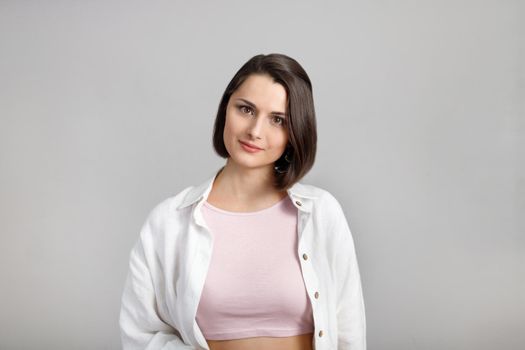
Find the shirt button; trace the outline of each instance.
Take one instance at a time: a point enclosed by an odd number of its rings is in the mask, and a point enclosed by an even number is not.
[[[303,257],[304,260],[307,260],[308,258],[308,256],[305,252],[302,257]]]
[[[302,203],[300,201],[296,201],[295,203],[300,206],[302,206]]]
[[[323,334],[323,330],[320,330],[319,333],[319,337],[322,337],[324,333]]]
[[[314,296],[317,300],[319,297],[319,292],[316,291],[314,295]]]

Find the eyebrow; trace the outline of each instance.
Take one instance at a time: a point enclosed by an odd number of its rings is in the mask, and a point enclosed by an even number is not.
[[[253,103],[243,98],[237,98],[237,100],[240,100],[251,106],[252,108],[257,109],[256,105]],[[282,112],[280,112],[274,111],[270,113],[276,115],[283,117],[284,118],[286,118],[286,114]]]

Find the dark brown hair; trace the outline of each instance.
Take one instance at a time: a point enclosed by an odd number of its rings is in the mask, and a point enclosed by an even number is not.
[[[285,125],[288,131],[289,139],[285,150],[279,159],[273,164],[286,172],[281,173],[274,171],[275,178],[274,185],[277,190],[286,190],[308,173],[315,161],[317,138],[316,120],[311,82],[306,72],[296,60],[283,54],[274,53],[266,55],[260,54],[253,57],[244,64],[236,73],[226,88],[221,99],[215,121],[213,135],[213,147],[219,156],[226,158],[230,157],[224,144],[223,134],[225,125],[226,111],[230,97],[250,74],[266,74],[271,76],[274,82],[281,84],[285,88],[287,95],[286,113],[288,121]],[[288,151],[289,163],[284,159]]]

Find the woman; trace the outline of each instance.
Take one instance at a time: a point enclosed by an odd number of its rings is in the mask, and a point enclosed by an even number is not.
[[[299,350],[328,349],[365,350],[366,346],[365,312],[359,272],[352,235],[340,204],[327,190],[298,182],[314,165],[317,137],[311,81],[297,61],[283,54],[256,55],[243,65],[226,88],[219,106],[214,128],[213,143],[215,150],[227,163],[201,185],[188,187],[157,205],[151,212],[130,255],[130,266],[123,293],[120,320],[123,349]]]

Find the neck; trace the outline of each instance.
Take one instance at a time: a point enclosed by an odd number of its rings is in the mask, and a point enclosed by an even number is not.
[[[264,198],[274,197],[280,193],[274,187],[272,183],[274,179],[273,169],[273,165],[255,168],[240,167],[228,158],[226,164],[216,177],[213,186],[214,190],[226,197],[239,202],[257,202]]]

